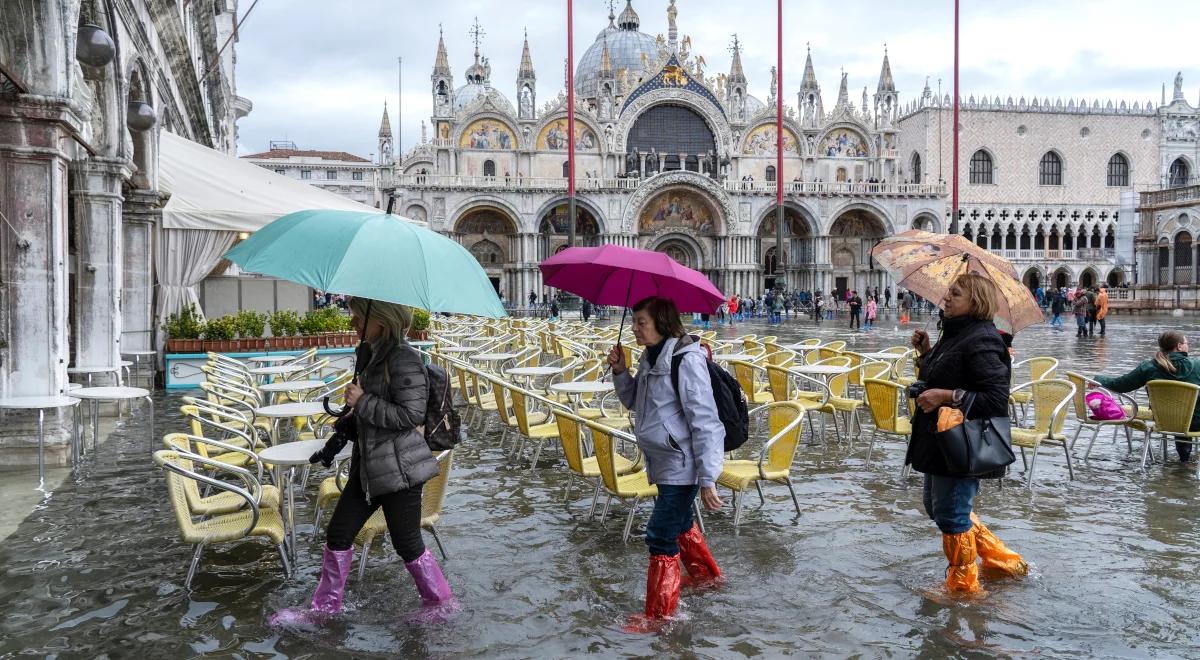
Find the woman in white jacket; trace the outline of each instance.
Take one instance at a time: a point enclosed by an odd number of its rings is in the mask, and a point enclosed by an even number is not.
[[[698,493],[707,509],[718,509],[723,505],[714,486],[723,464],[724,428],[718,416],[703,348],[685,333],[673,301],[652,296],[634,305],[632,329],[638,344],[645,347],[636,378],[629,374],[621,345],[614,346],[608,358],[619,398],[625,407],[636,412],[635,435],[646,462],[649,481],[657,486],[659,493],[645,533],[650,556],[644,617],[632,618],[626,630],[637,631],[651,628],[654,620],[671,616],[677,606],[682,579],[681,567],[686,567],[691,583],[714,581],[721,574],[693,517],[693,504]],[[671,379],[672,362],[678,355],[678,393]]]

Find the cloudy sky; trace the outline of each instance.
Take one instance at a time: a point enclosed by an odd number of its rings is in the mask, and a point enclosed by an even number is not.
[[[376,135],[385,99],[406,151],[420,140],[420,123],[431,115],[430,76],[440,24],[443,28],[456,86],[472,61],[471,26],[476,15],[486,32],[480,49],[492,62],[492,85],[513,100],[523,32],[527,29],[538,80],[539,106],[564,88],[566,0],[340,0],[259,0],[243,26],[237,49],[237,92],[253,101],[254,111],[240,122],[240,154],[267,149],[270,140],[290,139],[301,148],[348,151],[365,156],[377,151]],[[1200,16],[1200,2],[1113,0],[962,0],[960,83],[963,95],[1044,96],[1158,102],[1164,81],[1170,87],[1176,71],[1183,70],[1185,95],[1193,105],[1200,103],[1200,52],[1194,46]],[[852,99],[859,99],[864,85],[874,92],[886,43],[902,103],[919,96],[927,78],[935,91],[940,77],[945,94],[952,88],[953,0],[861,0],[837,3],[785,0],[784,98],[792,103],[802,73],[806,42],[810,44],[827,109],[836,99],[841,67],[848,73]],[[677,0],[679,31],[693,38],[693,52],[705,57],[709,74],[728,70],[731,35],[736,32],[744,44],[743,59],[752,94],[766,100],[775,53],[775,3],[768,0]],[[607,23],[608,0],[575,0],[575,55],[578,59]],[[644,33],[667,33],[666,0],[633,0]],[[403,57],[402,124],[400,120],[397,61]],[[245,13],[252,0],[241,0],[240,11]]]

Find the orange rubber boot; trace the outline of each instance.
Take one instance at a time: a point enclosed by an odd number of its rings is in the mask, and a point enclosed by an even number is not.
[[[971,531],[975,539],[975,544],[985,573],[990,571],[1003,574],[1009,577],[1020,577],[1028,574],[1028,565],[1019,554],[1011,550],[982,523],[973,512],[970,517],[974,525]]]
[[[693,523],[692,527],[676,539],[680,550],[679,560],[682,567],[686,569],[687,574],[683,579],[683,583],[688,586],[712,583],[720,577],[721,573],[717,564],[706,544],[704,537],[697,524]]]
[[[681,588],[680,555],[650,555],[646,590],[645,609],[643,614],[631,616],[624,627],[625,632],[637,633],[658,631],[664,624],[666,619],[673,615],[678,604]]]
[[[943,534],[943,549],[949,563],[946,575],[946,587],[949,592],[964,595],[976,594],[982,591],[978,578],[979,568],[976,562],[977,553],[973,529],[960,534]]]

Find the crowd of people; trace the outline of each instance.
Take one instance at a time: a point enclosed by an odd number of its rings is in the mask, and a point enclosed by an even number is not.
[[[1109,298],[1106,286],[1084,288],[1080,287],[1072,288],[1063,287],[1046,291],[1039,286],[1034,293],[1039,305],[1050,313],[1050,326],[1058,330],[1064,330],[1063,314],[1069,309],[1076,321],[1076,337],[1091,337],[1096,335],[1096,326],[1099,325],[1099,336],[1106,336],[1106,320],[1109,309]]]

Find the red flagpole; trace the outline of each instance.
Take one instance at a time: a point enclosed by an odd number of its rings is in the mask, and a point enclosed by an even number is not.
[[[567,0],[567,76],[566,83],[567,87],[568,153],[568,246],[574,247],[576,236],[575,143],[575,122],[573,72],[573,0]]]
[[[785,275],[786,250],[784,241],[785,231],[784,220],[785,216],[784,209],[783,183],[784,179],[783,160],[784,151],[783,106],[783,0],[777,0],[777,56],[776,79],[776,127],[777,131],[776,160],[776,176],[775,180],[777,209],[776,218],[776,272],[781,276]]]
[[[952,148],[953,152],[952,165],[952,210],[950,228],[951,233],[957,234],[959,230],[958,214],[959,200],[959,0],[954,0],[954,45],[953,98]]]

